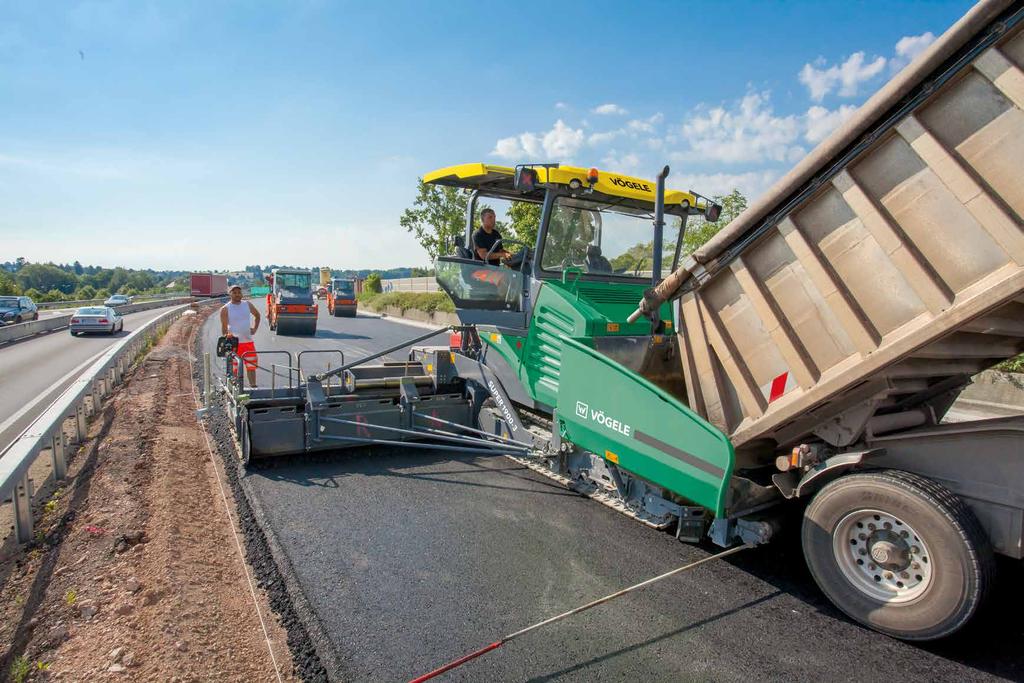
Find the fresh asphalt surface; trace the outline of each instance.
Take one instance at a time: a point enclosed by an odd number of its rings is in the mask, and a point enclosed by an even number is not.
[[[108,348],[140,325],[166,312],[164,307],[130,314],[124,316],[124,331],[112,335],[92,334],[73,337],[64,329],[9,343],[0,346],[0,451],[14,439],[83,371]]]
[[[375,449],[331,457],[289,458],[246,475],[298,582],[344,665],[337,679],[402,682],[530,624],[714,552],[714,548],[685,545],[575,494],[501,456],[477,457],[402,449]],[[795,532],[789,531],[769,545],[696,569],[522,638],[461,667],[438,680],[501,681],[885,680],[947,681],[1024,679],[1024,622],[1019,617],[1024,598],[1024,575],[1020,563],[1001,562],[1001,586],[988,609],[969,632],[945,642],[918,646],[894,640],[852,624],[823,598],[806,570]],[[316,337],[274,337],[263,325],[256,339],[257,350],[343,348],[348,359],[422,334],[425,329],[375,317],[331,318],[322,310]],[[204,347],[211,351],[220,327],[214,316],[204,330]]]

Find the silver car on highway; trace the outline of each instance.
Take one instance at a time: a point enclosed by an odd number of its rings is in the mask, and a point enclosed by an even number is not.
[[[113,308],[106,306],[92,306],[77,309],[72,315],[69,325],[70,335],[75,336],[87,332],[100,332],[112,335],[116,332],[124,330],[124,318]]]

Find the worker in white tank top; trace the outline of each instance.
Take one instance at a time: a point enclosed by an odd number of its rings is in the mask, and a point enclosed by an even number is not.
[[[223,306],[220,312],[222,335],[236,337],[239,342],[235,355],[243,361],[250,386],[256,387],[256,370],[258,366],[258,359],[253,338],[260,324],[261,316],[259,312],[251,302],[243,300],[241,286],[235,285],[229,289],[230,301]],[[237,372],[237,364],[233,362],[232,367],[232,372]]]

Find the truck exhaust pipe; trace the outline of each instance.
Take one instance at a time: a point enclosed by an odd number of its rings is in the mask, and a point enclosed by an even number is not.
[[[663,238],[664,234],[664,209],[665,181],[670,172],[670,168],[667,164],[657,176],[655,208],[654,235],[652,262],[652,287],[656,287],[661,278]]]

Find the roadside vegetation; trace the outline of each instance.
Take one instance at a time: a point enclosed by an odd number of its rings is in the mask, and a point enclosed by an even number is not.
[[[445,292],[406,292],[396,291],[385,293],[373,293],[365,291],[360,294],[358,299],[361,306],[374,311],[383,311],[388,307],[398,307],[404,312],[411,309],[425,312],[431,314],[438,311],[451,313],[455,312],[453,302]]]
[[[94,266],[84,266],[77,261],[72,264],[31,263],[19,258],[17,261],[0,264],[0,295],[15,295],[28,296],[36,302],[54,302],[105,298],[115,293],[131,296],[188,291],[189,285],[188,273],[184,271],[165,271],[135,270],[118,267],[111,269]]]

